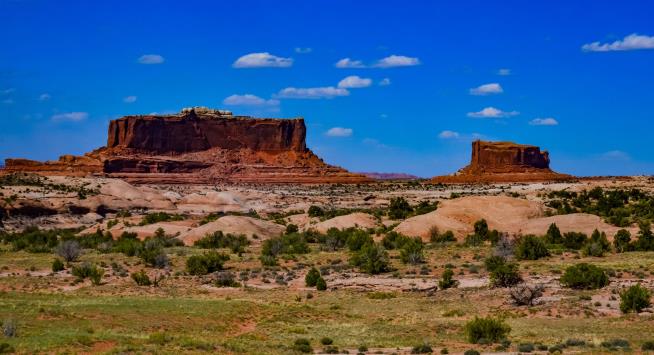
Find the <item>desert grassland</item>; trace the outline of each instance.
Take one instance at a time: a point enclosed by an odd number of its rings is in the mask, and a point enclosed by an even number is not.
[[[619,280],[652,279],[654,272],[654,252],[638,252],[611,254],[601,258],[581,258],[569,252],[534,261],[520,261],[520,270],[524,278],[556,279],[565,267],[580,262],[590,262],[617,272],[608,288],[590,291],[580,291],[558,288],[555,281],[549,281],[548,289],[555,288],[557,299],[530,307],[517,307],[510,304],[507,289],[492,289],[487,286],[441,290],[433,292],[402,292],[397,290],[365,291],[344,288],[319,292],[305,288],[302,276],[297,283],[265,289],[248,286],[239,288],[219,288],[202,284],[199,278],[181,275],[187,257],[207,251],[198,248],[174,247],[165,250],[172,260],[172,270],[159,287],[139,287],[129,278],[106,274],[101,285],[93,286],[87,281],[74,285],[72,275],[50,275],[50,265],[54,256],[50,253],[13,252],[4,244],[0,258],[0,319],[15,319],[19,336],[0,341],[9,343],[20,352],[88,352],[92,353],[134,351],[163,353],[196,352],[283,354],[293,352],[292,343],[299,338],[310,339],[315,350],[320,348],[319,339],[329,336],[339,348],[355,353],[359,346],[382,349],[388,353],[410,351],[411,347],[427,342],[437,351],[445,346],[451,353],[473,348],[492,352],[494,345],[473,345],[466,342],[463,330],[465,322],[477,316],[492,315],[504,317],[512,329],[509,338],[515,344],[528,342],[552,345],[574,338],[594,343],[596,347],[570,348],[575,352],[601,353],[606,350],[598,346],[603,341],[617,338],[629,340],[633,350],[654,336],[654,318],[650,315],[601,315],[594,303],[600,298],[603,304]],[[421,275],[422,266],[403,265],[398,259],[398,251],[390,251],[392,265],[397,271],[372,278],[409,278],[416,284],[438,280],[447,263],[455,269],[455,280],[476,280],[488,278],[482,260],[492,252],[490,247],[464,247],[459,245],[429,246],[425,254],[428,271]],[[347,263],[349,253],[345,251],[323,252],[313,245],[311,253],[280,261],[281,268],[292,269],[299,264],[329,265],[339,261]],[[102,254],[88,249],[79,260],[84,261],[126,264],[130,272],[140,270],[139,259],[116,253]],[[254,244],[240,257],[233,254],[225,266],[236,273],[248,269],[259,268],[260,247]],[[344,272],[360,275],[353,269]]]

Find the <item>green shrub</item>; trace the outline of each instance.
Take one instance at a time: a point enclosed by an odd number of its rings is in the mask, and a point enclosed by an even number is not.
[[[318,280],[321,276],[319,271],[314,267],[312,267],[308,272],[305,277],[305,282],[306,286],[311,287],[315,287]]]
[[[403,263],[408,264],[418,264],[424,262],[424,253],[423,255],[424,244],[420,238],[416,237],[408,240],[400,249],[400,259]]]
[[[151,281],[149,277],[145,272],[146,271],[142,270],[138,272],[136,272],[131,274],[131,277],[135,282],[138,286],[149,286],[151,285]]]
[[[558,227],[555,223],[551,223],[545,235],[545,241],[550,244],[562,244],[563,242],[563,237]]]
[[[331,345],[333,344],[333,340],[331,338],[327,337],[323,337],[322,339],[321,337],[320,343],[323,345]]]
[[[389,207],[388,212],[388,217],[391,219],[403,219],[409,216],[413,211],[413,209],[407,201],[402,197],[395,198],[391,198]]]
[[[15,352],[15,350],[10,344],[6,343],[0,343],[0,354],[10,354]]]
[[[501,319],[490,317],[482,318],[476,317],[465,324],[464,329],[468,342],[475,344],[479,343],[480,340],[492,343],[498,342],[501,340],[505,339],[512,329]]]
[[[485,259],[484,263],[485,267],[488,272],[492,272],[503,265],[506,264],[506,259],[503,257],[498,255],[494,255]]]
[[[204,275],[218,271],[223,270],[223,265],[225,261],[229,260],[229,256],[225,254],[214,252],[209,252],[202,255],[195,255],[188,258],[186,264],[186,269],[189,274],[194,275]]]
[[[518,260],[538,260],[538,259],[550,256],[550,254],[544,241],[537,237],[533,235],[528,235],[519,239],[515,249],[515,255]]]
[[[517,349],[519,352],[530,353],[534,351],[535,349],[534,344],[530,343],[523,343],[518,345]]]
[[[156,212],[154,213],[150,213],[146,214],[140,223],[140,225],[145,225],[157,223],[161,222],[174,221],[178,221],[186,219],[184,216],[176,214],[171,214],[164,212]]]
[[[77,277],[79,281],[89,278],[93,285],[98,285],[101,283],[101,279],[104,274],[104,269],[99,268],[92,264],[87,262],[85,262],[78,266],[73,266],[72,270],[71,272],[73,276]]]
[[[196,247],[208,249],[219,248],[229,248],[232,252],[232,253],[240,255],[245,252],[245,247],[251,244],[245,235],[224,234],[222,231],[217,231],[207,235],[193,244]]]
[[[234,273],[227,271],[220,271],[215,274],[215,278],[214,282],[215,286],[220,287],[240,287],[240,283],[236,281],[236,277]]]
[[[295,340],[293,347],[294,350],[303,353],[311,353],[314,351],[313,350],[308,339],[302,338],[300,338]]]
[[[610,350],[615,350],[622,349],[624,350],[629,349],[630,345],[628,341],[624,339],[610,339],[612,340],[601,342],[601,346],[606,348]]]
[[[287,224],[285,232],[286,234],[297,233],[299,230],[298,226],[294,224]]]
[[[327,286],[326,282],[323,277],[319,277],[316,282],[316,289],[319,291],[323,291],[327,290]]]
[[[454,273],[452,269],[448,268],[443,272],[442,277],[441,281],[440,279],[438,284],[440,289],[446,289],[454,287],[456,287],[458,283],[458,281],[454,280],[453,277]]]
[[[614,243],[613,241],[615,251],[619,253],[626,252],[632,250],[631,239],[631,233],[627,230],[621,229],[614,235]]]
[[[350,251],[357,251],[361,249],[365,244],[369,244],[374,243],[374,241],[370,234],[365,231],[358,229],[351,231],[351,232],[346,241],[347,246]]]
[[[579,232],[566,232],[563,237],[563,244],[565,248],[569,249],[578,250],[583,247],[586,242],[588,238],[586,234]]]
[[[298,233],[293,233],[277,237],[271,238],[263,242],[261,254],[275,257],[281,254],[305,254],[310,251],[309,247],[303,235]]]
[[[654,351],[654,341],[646,341],[642,344],[641,349],[644,351]]]
[[[592,256],[599,257],[603,256],[605,252],[610,252],[610,244],[604,232],[600,233],[596,228],[590,238],[585,244],[582,248],[582,255],[587,256]]]
[[[650,300],[652,295],[650,291],[647,288],[643,287],[639,284],[630,286],[627,290],[620,293],[620,310],[624,313],[634,312],[639,313],[645,308],[649,307],[651,304]]]
[[[362,272],[373,274],[378,274],[389,270],[389,262],[388,254],[383,247],[375,243],[364,245],[358,252],[354,253],[350,259],[350,263],[355,266],[359,267]]]
[[[635,249],[639,251],[654,251],[654,235],[651,230],[650,222],[641,222],[639,225],[639,231],[637,235],[637,239],[635,243]]]
[[[473,349],[469,349],[464,352],[464,355],[480,355],[479,351]]]
[[[432,347],[428,344],[426,343],[424,343],[413,347],[411,353],[412,354],[431,354],[433,351]]]
[[[518,264],[514,263],[505,262],[501,262],[495,265],[492,265],[492,271],[490,271],[490,284],[494,287],[511,287],[523,281],[519,272],[519,268]]]
[[[52,270],[53,272],[57,272],[61,271],[65,269],[64,264],[60,259],[54,259],[53,263],[52,264]]]
[[[401,234],[394,231],[390,231],[384,236],[381,242],[384,248],[390,250],[399,249],[403,247],[411,238]]]
[[[453,232],[449,230],[441,234],[439,234],[437,229],[434,231],[437,233],[430,233],[430,242],[435,243],[439,243],[456,242],[456,239]]]
[[[574,265],[567,268],[560,280],[561,284],[566,287],[577,289],[598,289],[608,285],[609,281],[607,274],[604,270],[594,265],[585,263],[579,263],[581,264]]]
[[[308,212],[309,217],[321,217],[325,214],[324,213],[323,209],[317,206],[313,205],[309,207]]]

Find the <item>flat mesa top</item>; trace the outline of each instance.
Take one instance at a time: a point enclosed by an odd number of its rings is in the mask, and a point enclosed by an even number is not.
[[[132,118],[137,118],[146,120],[150,120],[163,118],[167,120],[181,121],[191,117],[208,120],[222,119],[237,120],[273,121],[288,120],[303,120],[303,117],[281,118],[261,117],[257,117],[241,115],[234,115],[231,111],[219,109],[215,109],[199,106],[197,107],[183,108],[180,112],[160,114],[154,113],[142,115],[128,115],[115,120],[126,120]]]
[[[537,146],[525,144],[522,144],[511,142],[506,141],[502,142],[496,142],[484,141],[478,140],[479,144],[483,146],[488,146],[500,148],[510,148],[514,147],[523,148],[538,148]]]

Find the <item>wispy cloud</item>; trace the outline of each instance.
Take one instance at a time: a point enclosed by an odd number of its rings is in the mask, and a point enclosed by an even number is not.
[[[415,66],[421,64],[419,59],[415,57],[411,57],[400,55],[393,55],[386,57],[379,60],[373,65],[374,67],[385,68],[400,67],[411,66]]]
[[[51,95],[47,93],[44,93],[40,95],[38,99],[40,100],[38,101],[47,101],[51,99]]]
[[[293,63],[293,59],[289,58],[281,57],[273,55],[267,52],[263,52],[259,53],[252,53],[242,56],[235,61],[232,66],[235,68],[252,68],[273,67],[280,68],[291,67]]]
[[[361,60],[353,60],[349,58],[344,58],[342,59],[341,59],[335,63],[335,67],[340,68],[364,68],[366,67]]]
[[[612,150],[601,154],[599,159],[608,160],[622,160],[620,161],[630,160],[631,158],[629,154],[623,151],[619,150]]]
[[[7,95],[5,94],[10,94],[14,92],[15,92],[15,88],[6,88],[8,89],[0,90],[0,94]]]
[[[123,102],[128,103],[133,103],[137,101],[137,96],[128,96],[123,98]]]
[[[87,112],[70,112],[68,113],[64,113],[56,114],[51,117],[52,120],[56,122],[77,122],[85,120],[89,117]]]
[[[348,137],[352,136],[353,132],[352,128],[334,127],[330,129],[325,133],[327,136],[334,137]]]
[[[585,44],[581,47],[583,51],[601,52],[616,51],[623,51],[647,49],[654,49],[654,36],[640,35],[634,33],[624,37],[622,40],[617,40],[611,43],[601,43],[598,41],[591,43]]]
[[[236,95],[236,94],[228,97],[223,100],[223,104],[233,106],[256,106],[260,107],[267,106],[279,106],[280,101],[275,99],[269,99],[267,100],[252,94]]]
[[[529,123],[530,125],[543,126],[554,126],[559,124],[559,122],[555,119],[550,117],[548,118],[536,118],[530,121]]]
[[[383,79],[379,81],[378,85],[383,86],[387,86],[391,84],[391,82],[390,78],[383,78]]]
[[[502,68],[497,71],[497,75],[504,76],[508,76],[512,74],[511,69],[506,68]]]
[[[477,112],[470,112],[466,115],[469,117],[476,118],[499,118],[515,116],[520,113],[516,111],[505,111],[492,107],[487,107]]]
[[[362,141],[363,144],[376,148],[389,148],[389,146],[380,142],[379,140],[372,138],[364,138]]]
[[[138,63],[143,64],[149,65],[154,64],[160,64],[164,63],[165,59],[164,57],[158,54],[146,54],[138,58]]]
[[[1,102],[4,104],[13,104],[14,102],[14,100],[10,98],[6,99],[5,99]]]
[[[354,75],[347,77],[343,79],[338,83],[338,87],[341,88],[361,88],[368,87],[372,84],[372,80],[368,78],[362,78],[358,76]]]
[[[289,87],[281,90],[275,95],[276,98],[297,99],[310,99],[331,98],[339,96],[348,96],[350,92],[346,89],[342,88],[338,88],[331,86],[326,87],[302,88]]]
[[[307,54],[312,52],[312,48],[308,47],[297,47],[294,49],[296,53],[303,54]]]
[[[443,130],[445,131],[440,132],[438,136],[439,138],[444,139],[448,139],[459,138],[460,136],[460,134],[458,132],[449,130]]]
[[[477,87],[469,90],[470,94],[473,95],[482,96],[495,94],[499,94],[503,92],[503,89],[499,83],[491,83],[487,84],[484,84]]]

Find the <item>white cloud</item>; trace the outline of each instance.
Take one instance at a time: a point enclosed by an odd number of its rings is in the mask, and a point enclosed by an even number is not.
[[[278,106],[280,102],[275,99],[269,99],[267,100],[252,94],[245,94],[243,95],[232,95],[228,97],[223,100],[223,104],[227,105],[236,106]]]
[[[77,122],[85,120],[89,117],[87,112],[70,112],[68,113],[64,113],[56,114],[51,117],[52,120],[56,122],[65,122],[63,121]]]
[[[582,51],[602,52],[615,51],[624,51],[644,49],[654,49],[654,36],[639,35],[635,33],[625,36],[622,40],[618,40],[611,43],[600,43],[599,41],[582,45]]]
[[[354,131],[350,128],[337,127],[333,127],[326,132],[326,135],[332,137],[348,137],[352,136],[353,132]]]
[[[506,68],[502,68],[497,71],[497,75],[503,76],[507,76],[511,75],[511,69]]]
[[[10,98],[6,99],[1,102],[4,104],[13,104],[14,102],[14,100]]]
[[[384,118],[388,118],[389,116],[387,114],[383,113],[379,115],[381,116],[379,117]]]
[[[485,96],[486,95],[499,94],[503,92],[503,90],[500,84],[496,83],[488,83],[490,84],[485,84],[469,90],[471,95]]]
[[[557,125],[559,124],[557,120],[553,118],[549,117],[550,118],[536,118],[530,121],[529,123],[530,125],[545,126],[552,126]]]
[[[335,63],[335,67],[340,68],[364,68],[366,67],[361,60],[353,60],[349,58],[344,58]]]
[[[164,63],[165,60],[163,56],[156,54],[147,54],[138,58],[138,63],[143,64],[160,64]]]
[[[385,78],[381,80],[380,80],[378,84],[381,86],[387,86],[391,84],[391,80],[389,78]]]
[[[460,134],[458,132],[447,130],[443,130],[445,131],[440,132],[438,136],[438,137],[442,139],[446,139],[459,138]]]
[[[618,150],[614,150],[603,153],[600,157],[601,159],[610,160],[630,160],[631,158],[628,153]]]
[[[128,96],[123,98],[123,102],[128,103],[133,103],[137,101],[137,96]]]
[[[0,90],[0,94],[7,95],[5,94],[9,94],[15,92],[15,88],[7,88],[9,89],[5,89],[1,91]]]
[[[47,93],[44,93],[40,95],[39,98],[40,101],[47,101],[51,99],[51,95]]]
[[[347,89],[330,86],[328,87],[302,88],[289,87],[281,90],[275,96],[279,98],[296,99],[311,99],[330,98],[338,96],[348,96],[349,92]]]
[[[291,58],[278,57],[267,52],[260,53],[253,53],[247,54],[239,58],[231,65],[235,68],[250,68],[273,67],[283,68],[284,67],[291,67],[293,63],[293,59]]]
[[[338,83],[338,87],[341,88],[361,88],[368,87],[372,84],[372,80],[368,78],[362,78],[358,76],[354,75],[353,76],[349,76],[343,79]]]
[[[511,111],[507,112],[493,107],[487,107],[477,112],[470,112],[466,115],[469,117],[476,118],[496,118],[509,117],[514,116],[520,113],[516,111]]]
[[[398,55],[392,55],[387,57],[386,57],[377,61],[374,66],[376,67],[385,68],[411,66],[419,65],[420,63],[419,59],[414,57],[410,57]]]
[[[297,47],[294,49],[296,53],[303,54],[307,54],[312,52],[312,48],[308,47],[303,48],[301,47]]]

